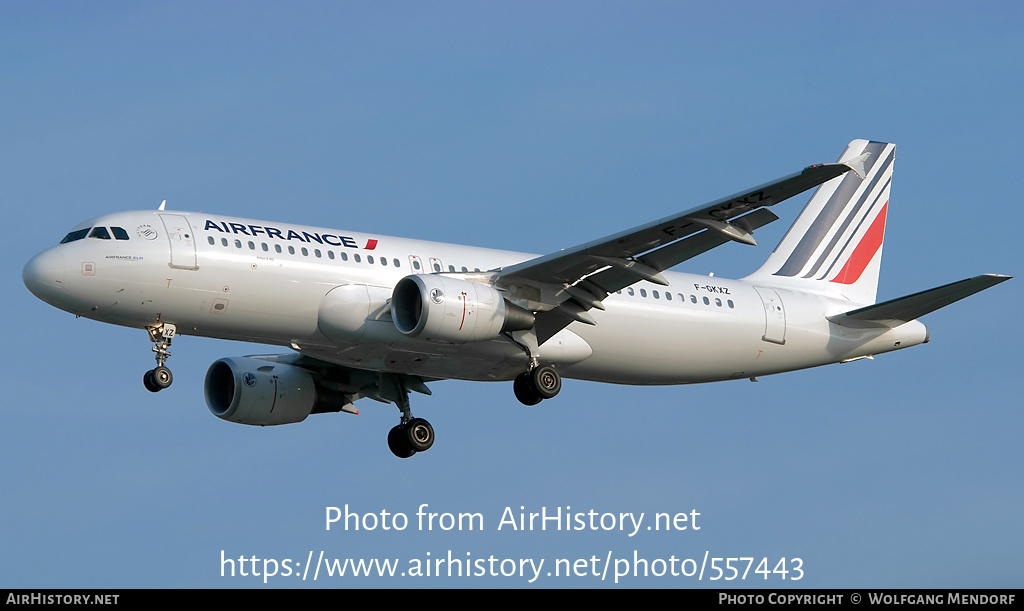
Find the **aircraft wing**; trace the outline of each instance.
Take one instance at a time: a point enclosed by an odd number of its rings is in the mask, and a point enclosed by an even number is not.
[[[863,156],[844,163],[811,165],[802,171],[683,212],[587,243],[500,269],[494,278],[494,284],[509,291],[511,296],[526,300],[537,313],[537,339],[541,343],[573,321],[595,324],[586,311],[592,308],[603,309],[601,302],[608,294],[642,280],[667,285],[660,272],[728,241],[756,244],[751,234],[754,230],[779,218],[766,208],[853,170],[863,176]]]
[[[253,355],[245,358],[289,365],[307,370],[318,379],[318,392],[332,393],[335,399],[332,403],[341,411],[359,413],[350,406],[354,401],[365,397],[381,402],[399,402],[404,391],[413,391],[426,395],[433,394],[425,384],[436,379],[407,374],[359,369],[338,364],[330,360],[330,351],[325,351],[321,356],[316,349],[305,348],[299,353],[263,355]]]

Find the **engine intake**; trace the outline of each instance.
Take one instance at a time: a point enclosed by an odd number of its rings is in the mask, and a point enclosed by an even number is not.
[[[534,314],[509,302],[498,290],[488,285],[440,275],[408,275],[397,283],[393,292],[391,304],[393,321],[397,329],[407,337],[447,343],[464,343],[493,339],[503,332],[530,329],[534,324]]]

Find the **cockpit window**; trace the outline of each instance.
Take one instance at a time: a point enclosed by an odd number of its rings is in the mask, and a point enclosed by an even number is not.
[[[91,228],[86,228],[79,230],[73,231],[68,234],[62,239],[60,243],[63,244],[76,241],[85,238]]]
[[[129,236],[127,232],[123,228],[119,227],[111,227],[111,230],[116,240],[129,240]]]
[[[89,235],[90,238],[104,239],[107,240],[112,239],[108,231],[105,227],[95,227]]]

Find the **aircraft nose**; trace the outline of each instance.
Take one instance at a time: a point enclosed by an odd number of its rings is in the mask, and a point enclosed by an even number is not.
[[[32,258],[25,266],[23,270],[23,281],[26,287],[35,295],[47,302],[47,297],[54,294],[62,288],[64,265],[63,255],[51,249],[43,252]]]

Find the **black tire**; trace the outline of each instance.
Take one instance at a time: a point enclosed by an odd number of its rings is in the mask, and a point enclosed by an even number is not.
[[[404,426],[397,425],[390,430],[388,437],[388,444],[390,449],[395,456],[399,458],[409,458],[417,452],[411,446]]]
[[[149,370],[145,372],[143,377],[143,381],[145,388],[151,392],[155,393],[160,391],[161,389],[156,383],[153,376],[153,370]]]
[[[425,419],[419,418],[413,418],[405,425],[405,431],[410,447],[417,452],[422,452],[428,450],[434,442],[435,436],[431,425]]]
[[[151,371],[151,377],[154,384],[159,389],[164,389],[169,387],[173,381],[173,377],[169,369],[163,366],[159,366]]]
[[[530,373],[530,379],[533,387],[538,395],[543,399],[549,399],[555,397],[559,392],[561,388],[561,380],[560,376],[553,367],[547,366],[540,366],[533,369]]]
[[[536,405],[541,402],[543,398],[539,395],[533,386],[529,372],[524,372],[515,378],[513,385],[513,390],[516,397],[521,403],[527,406],[531,406]]]

